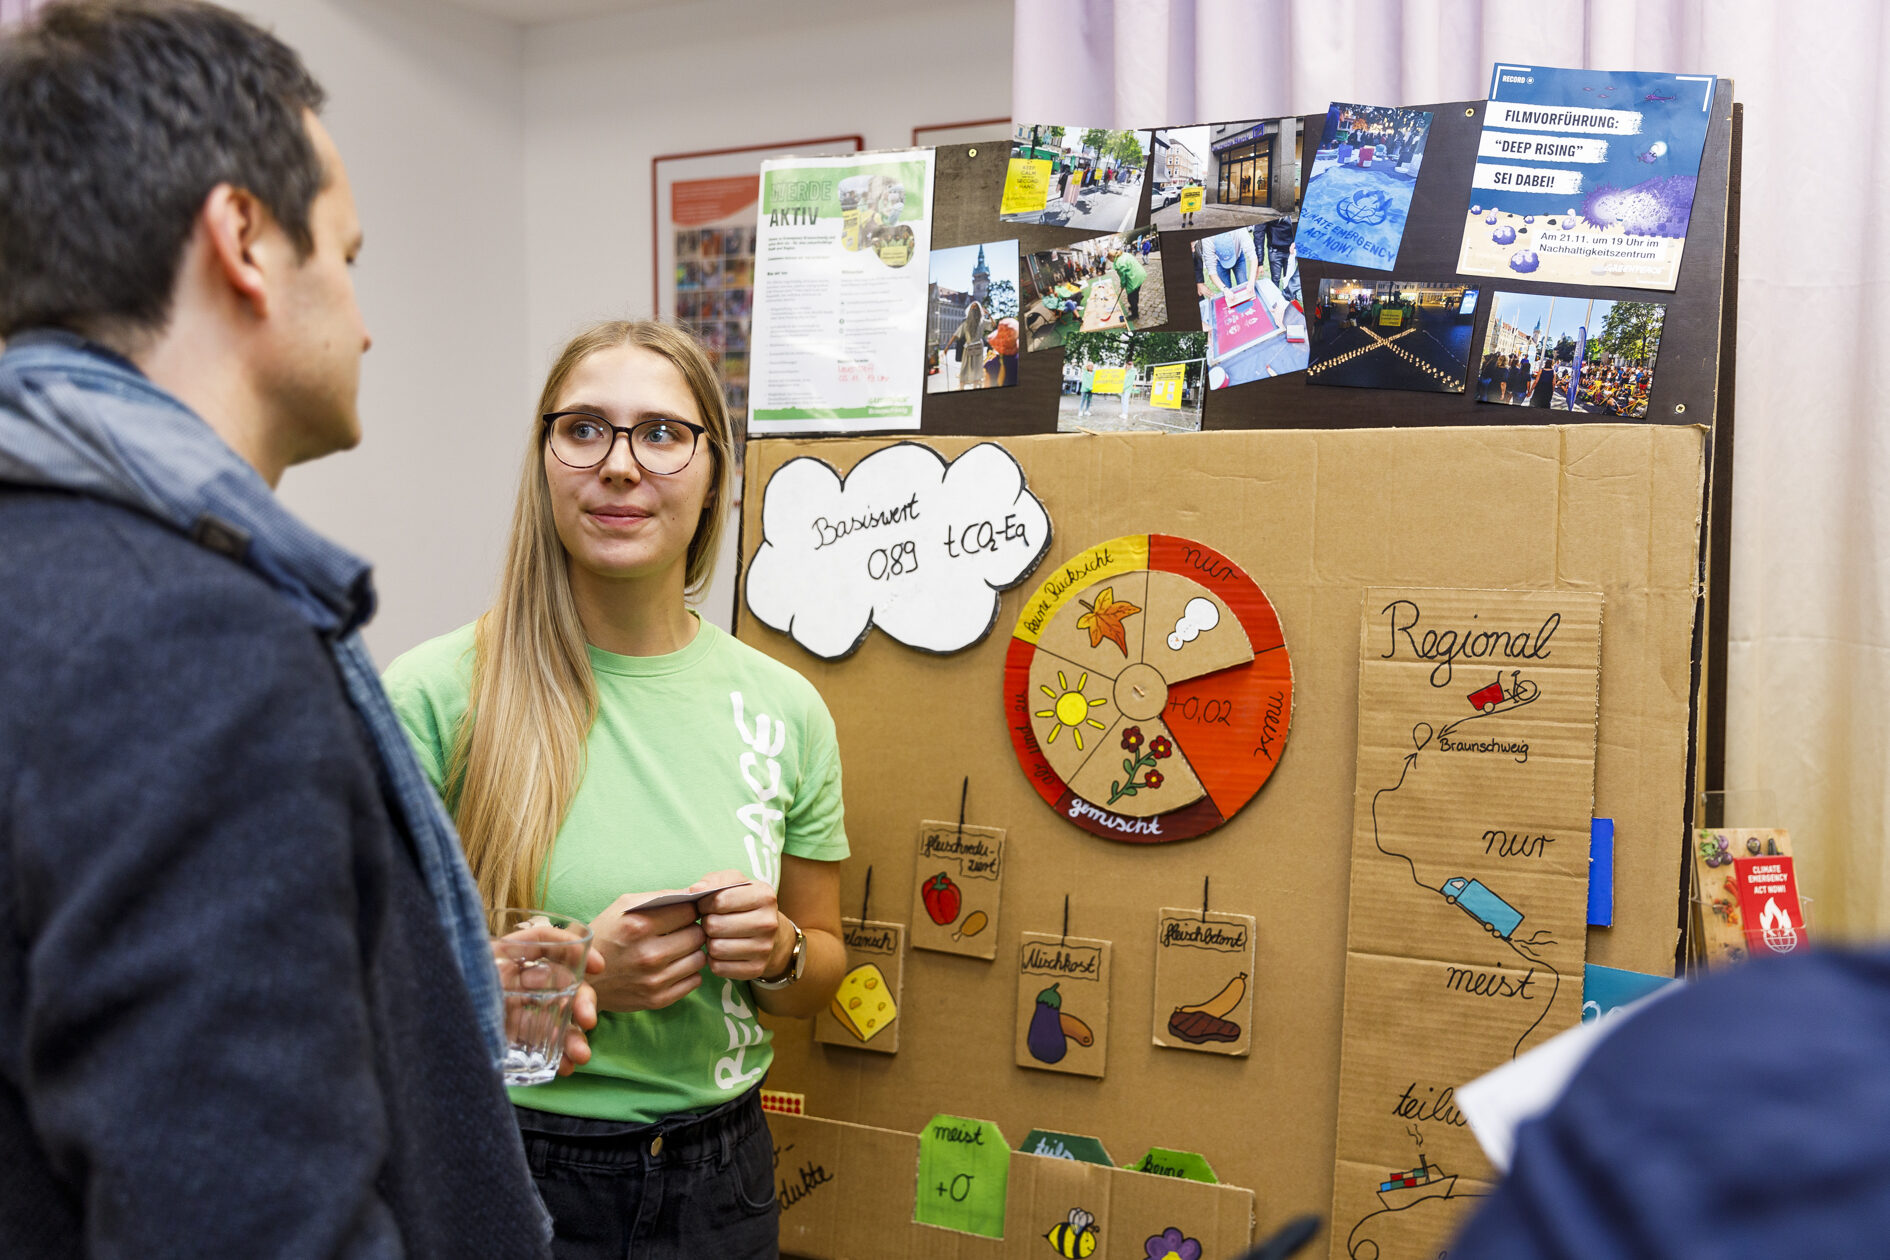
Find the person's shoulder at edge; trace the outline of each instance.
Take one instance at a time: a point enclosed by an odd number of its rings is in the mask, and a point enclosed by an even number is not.
[[[699,633],[711,635],[716,641],[709,651],[720,658],[729,670],[756,677],[773,692],[788,697],[808,713],[817,713],[830,722],[824,700],[813,683],[794,667],[737,638],[703,616]]]
[[[424,642],[399,655],[385,668],[381,680],[397,717],[408,734],[423,767],[437,790],[443,784],[449,744],[471,699],[476,622],[470,622],[454,630]]]

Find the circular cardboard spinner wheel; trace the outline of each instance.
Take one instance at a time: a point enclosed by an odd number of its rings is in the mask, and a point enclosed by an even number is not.
[[[1292,669],[1277,615],[1263,591],[1233,562],[1204,544],[1160,533],[1113,538],[1069,559],[1026,601],[1007,653],[1004,683],[1007,720],[1017,757],[1036,790],[1057,812],[1092,834],[1134,843],[1158,843],[1201,836],[1231,818],[1267,782],[1284,749],[1292,712]]]

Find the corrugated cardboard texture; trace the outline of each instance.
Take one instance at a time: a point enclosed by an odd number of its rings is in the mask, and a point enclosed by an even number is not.
[[[1064,893],[1071,895],[1071,931],[1115,941],[1112,1019],[1138,1032],[1152,1023],[1154,911],[1198,904],[1203,876],[1212,876],[1212,908],[1257,917],[1252,1046],[1248,1057],[1176,1053],[1137,1035],[1117,1037],[1103,1080],[1028,1071],[1014,1066],[1015,969],[918,950],[906,958],[900,1054],[882,1057],[812,1044],[807,1024],[778,1020],[772,1087],[806,1092],[810,1114],[914,1131],[938,1111],[989,1118],[1016,1136],[1035,1128],[1096,1135],[1124,1161],[1155,1145],[1204,1153],[1225,1182],[1254,1189],[1261,1230],[1331,1207],[1355,764],[1359,617],[1363,590],[1389,584],[1602,592],[1606,605],[1596,778],[1597,812],[1618,820],[1617,926],[1589,934],[1590,961],[1657,974],[1672,966],[1684,832],[1688,707],[1703,466],[1702,431],[1688,427],[1570,427],[1045,436],[1005,440],[1053,518],[1048,567],[1095,543],[1136,531],[1166,531],[1206,542],[1246,569],[1278,609],[1293,663],[1295,716],[1278,771],[1233,821],[1200,839],[1133,846],[1092,837],[1050,811],[1019,769],[1007,732],[1001,676],[1010,632],[1031,583],[1007,593],[992,638],[954,657],[925,656],[873,634],[852,659],[827,665],[743,615],[739,637],[800,670],[823,694],[838,723],[853,860],[843,868],[843,906],[858,907],[868,864],[878,887],[911,887],[918,823],[957,816],[962,779],[970,777],[966,822],[1008,829],[999,959],[1015,957],[1019,931],[1060,924]],[[749,444],[743,554],[753,553],[766,477],[787,458],[811,452],[845,470],[881,442],[765,440]],[[899,1255],[912,1207],[909,1157],[893,1202],[852,1199],[886,1255]],[[976,439],[925,439],[950,456]]]
[[[1009,1162],[1005,1237],[998,1241],[912,1223],[919,1138],[914,1134],[811,1117],[772,1115],[783,1254],[844,1260],[1033,1260],[1056,1254],[1047,1236],[1079,1209],[1094,1219],[1092,1260],[1145,1260],[1147,1241],[1172,1228],[1201,1243],[1203,1257],[1233,1256],[1248,1244],[1255,1196],[1247,1190],[1151,1175],[1059,1158],[1013,1153]]]
[[[1454,1089],[1579,1022],[1586,925],[1587,859],[1593,792],[1602,596],[1592,591],[1459,591],[1395,587],[1365,591],[1361,622],[1356,793],[1331,1255],[1346,1258],[1368,1229],[1381,1257],[1431,1255],[1445,1246],[1476,1200],[1457,1193],[1448,1207],[1418,1207],[1425,1199],[1451,1197],[1460,1179],[1490,1180],[1493,1174],[1452,1100]],[[1379,1190],[1415,1166],[1420,1184]]]

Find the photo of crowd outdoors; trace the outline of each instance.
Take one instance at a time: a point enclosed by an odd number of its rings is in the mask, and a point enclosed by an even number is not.
[[[1404,227],[1422,162],[1432,116],[1428,111],[1335,103],[1329,107],[1301,210],[1298,244],[1301,258],[1386,270],[1395,266]]]
[[[1207,344],[1206,333],[1166,332],[1128,334],[1117,332],[1077,333],[1066,340],[1058,429],[1062,432],[1151,430],[1173,432],[1200,431]]]
[[[1202,125],[1154,131],[1150,145],[1151,222],[1165,230],[1220,229],[1252,225],[1292,214],[1297,204],[1301,172],[1301,129],[1298,117]]]
[[[1023,276],[1023,321],[1028,350],[1034,351],[1063,345],[1072,334],[1118,331],[1139,332],[1163,327],[1168,323],[1159,232],[1151,226],[1134,232],[1093,238],[1065,248],[1038,252],[1027,258]]]
[[[749,337],[756,229],[752,226],[681,230],[675,233],[675,280],[673,301],[676,321],[696,334],[702,341],[721,378],[731,422],[737,435],[744,431],[747,409]]]
[[[1202,325],[1208,336],[1208,387],[1220,389],[1307,368],[1309,346],[1291,218],[1276,218],[1264,224],[1238,228],[1198,240],[1192,250],[1195,283]]]
[[[1150,132],[1017,123],[1014,127],[1000,214],[1002,221],[1106,232],[1127,232],[1135,226],[1150,138]]]
[[[1311,337],[1309,379],[1314,384],[1433,392],[1464,393],[1479,290],[1459,284],[1403,280],[1342,279],[1322,281],[1310,322]]]
[[[935,393],[1016,385],[1020,350],[1017,242],[1013,240],[931,251],[926,354],[926,393]]]
[[[1494,298],[1477,375],[1477,401],[1637,418],[1646,416],[1664,318],[1664,304],[1499,292]]]

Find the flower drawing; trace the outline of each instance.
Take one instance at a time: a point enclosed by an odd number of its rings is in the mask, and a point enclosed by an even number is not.
[[[1160,1234],[1149,1237],[1145,1243],[1145,1260],[1201,1260],[1202,1246],[1198,1240],[1188,1237],[1178,1228],[1168,1227]]]

